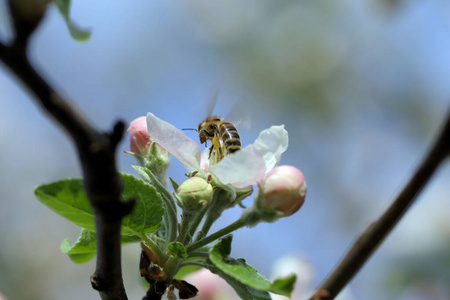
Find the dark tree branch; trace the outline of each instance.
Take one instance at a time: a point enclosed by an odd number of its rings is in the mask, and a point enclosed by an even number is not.
[[[27,40],[30,34],[27,29],[20,31],[20,26],[25,23],[15,19],[16,32],[26,32],[26,34],[16,35],[15,41],[9,46],[0,43],[0,59],[21,81],[34,97],[37,103],[59,123],[67,132],[75,144],[79,157],[83,173],[86,192],[95,213],[97,236],[97,263],[95,272],[91,278],[92,287],[98,290],[102,299],[115,300],[127,299],[123,283],[121,269],[121,245],[120,241],[121,225],[123,217],[130,213],[135,201],[123,202],[121,198],[122,184],[117,170],[115,157],[118,144],[122,137],[125,128],[124,123],[120,121],[115,124],[113,132],[109,133],[100,132],[95,129],[77,112],[72,108],[67,100],[57,92],[51,86],[35,69],[30,63],[26,54],[27,46]]]
[[[450,111],[443,128],[431,149],[426,156],[415,173],[399,195],[381,217],[364,231],[340,263],[319,287],[310,300],[327,299],[333,299],[353,277],[390,232],[407,210],[422,189],[432,176],[439,166],[450,154]]]

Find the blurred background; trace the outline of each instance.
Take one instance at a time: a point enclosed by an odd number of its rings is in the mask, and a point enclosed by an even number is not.
[[[217,90],[218,98],[214,113],[235,120],[252,121],[240,131],[244,145],[252,143],[260,131],[273,125],[284,124],[290,135],[290,146],[280,162],[298,167],[305,175],[308,186],[306,202],[298,213],[273,224],[261,224],[252,229],[242,229],[234,234],[232,257],[244,257],[261,273],[269,277],[278,259],[290,255],[301,259],[309,266],[298,271],[308,278],[309,285],[301,287],[306,291],[313,289],[332,269],[361,232],[382,213],[406,182],[433,140],[449,108],[450,90],[450,3],[445,0],[417,1],[386,0],[246,1],[104,1],[74,0],[71,17],[80,27],[92,29],[91,40],[79,43],[71,38],[59,12],[52,6],[31,41],[30,55],[35,66],[99,128],[108,131],[118,118],[128,122],[150,112],[180,128],[195,127],[206,116],[208,104]],[[33,195],[34,186],[67,177],[80,177],[80,168],[73,146],[62,130],[37,107],[28,93],[4,65],[0,63],[0,139],[3,146],[0,158],[0,292],[8,299],[100,299],[88,281],[96,263],[75,266],[58,248],[65,237],[75,242],[80,230],[39,202]],[[450,168],[445,164],[435,175],[406,216],[349,285],[344,299],[450,299],[450,217]],[[123,247],[124,282],[130,299],[140,299],[145,294],[138,273],[139,245]],[[133,157],[122,153],[129,148],[125,138],[118,153],[120,171],[135,174]],[[5,0],[0,0],[0,40],[6,43],[11,37]],[[226,213],[214,228],[221,228],[239,217],[241,208],[234,208]],[[181,182],[185,170],[174,158],[169,175]],[[197,140],[196,133],[187,131],[187,135]],[[251,205],[251,197],[243,203]]]

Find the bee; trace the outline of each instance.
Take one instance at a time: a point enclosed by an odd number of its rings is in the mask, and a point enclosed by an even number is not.
[[[214,149],[218,150],[217,156],[217,161],[219,161],[225,156],[236,151],[241,150],[241,141],[240,136],[235,126],[231,123],[223,120],[223,118],[218,116],[210,116],[203,121],[198,125],[197,130],[201,144],[205,144],[207,147],[207,141],[211,140],[212,144],[209,155],[210,157]],[[222,140],[222,145],[221,147],[220,140]]]

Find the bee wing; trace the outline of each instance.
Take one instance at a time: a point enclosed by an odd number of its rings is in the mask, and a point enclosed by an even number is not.
[[[213,94],[209,101],[208,102],[206,106],[206,111],[205,118],[213,115],[213,111],[216,105],[218,96],[218,90],[216,89]]]
[[[251,124],[251,118],[249,112],[249,111],[245,106],[244,101],[237,101],[235,102],[234,102],[230,110],[224,119],[225,120],[232,123],[241,130],[246,131],[250,130]]]

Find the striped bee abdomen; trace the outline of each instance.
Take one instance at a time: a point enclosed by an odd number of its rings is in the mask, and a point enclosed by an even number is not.
[[[241,143],[240,136],[236,128],[232,123],[228,122],[222,122],[221,124],[220,122],[219,134],[220,138],[221,138],[226,151],[229,153],[233,153],[239,150],[241,150]]]

